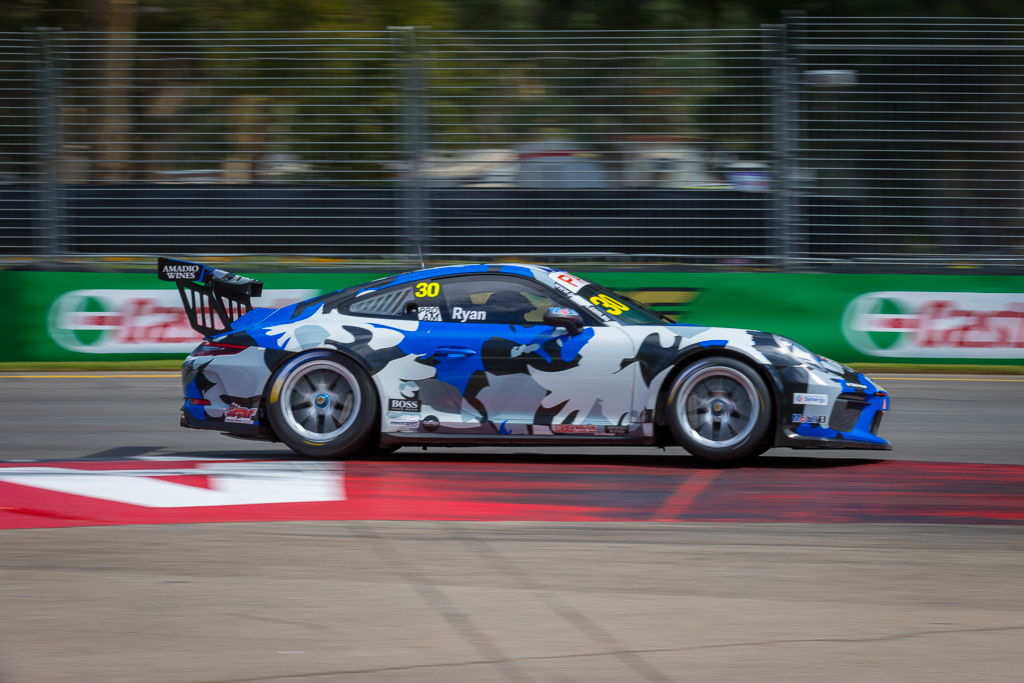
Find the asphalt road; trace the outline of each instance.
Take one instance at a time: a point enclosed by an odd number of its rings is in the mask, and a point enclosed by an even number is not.
[[[43,376],[37,372],[25,377],[10,373],[0,375],[0,431],[3,435],[3,459],[60,459],[154,453],[194,456],[213,455],[240,457],[248,453],[292,455],[288,449],[280,445],[230,439],[215,433],[179,428],[180,386],[177,373],[89,373]],[[1024,377],[954,376],[903,376],[879,380],[892,395],[894,408],[885,418],[880,433],[894,443],[894,449],[883,457],[907,460],[1024,464]],[[575,455],[592,462],[609,457],[621,463],[638,456],[684,457],[682,449],[624,448],[555,449],[458,449],[438,448],[427,451],[443,458],[445,453],[481,453],[512,456],[516,453]],[[793,450],[774,449],[767,456],[790,456]],[[836,451],[816,453],[822,457],[837,457]],[[814,455],[816,451],[802,451],[801,455]]]
[[[30,529],[0,532],[0,682],[88,681],[714,681],[845,682],[1019,681],[1024,665],[1024,530],[1019,526],[912,524],[764,524],[300,521],[293,522]],[[253,444],[176,427],[177,377],[21,378],[0,376],[2,459],[61,460],[159,454],[188,457],[289,454],[277,445]],[[1024,382],[1017,378],[911,377],[883,381],[895,400],[882,432],[897,445],[882,458],[1024,465]],[[635,457],[664,457],[668,467],[686,463],[679,452],[650,449],[571,451],[458,451],[488,459],[625,464]],[[832,458],[849,455],[824,451],[816,457]],[[425,453],[444,459],[450,449]]]

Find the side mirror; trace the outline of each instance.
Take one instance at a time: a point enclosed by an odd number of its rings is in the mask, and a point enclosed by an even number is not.
[[[566,329],[570,335],[579,335],[583,330],[583,320],[579,313],[574,309],[561,307],[549,307],[543,317],[544,324],[556,327],[561,327]]]

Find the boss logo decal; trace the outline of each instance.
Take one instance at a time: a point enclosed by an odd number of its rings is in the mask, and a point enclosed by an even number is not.
[[[388,407],[389,411],[406,412],[419,412],[421,408],[421,402],[416,399],[389,399]]]

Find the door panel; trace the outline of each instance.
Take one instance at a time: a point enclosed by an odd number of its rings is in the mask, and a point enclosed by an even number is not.
[[[414,399],[408,405],[418,407],[418,415],[388,413],[384,428],[393,431],[414,431],[487,434],[622,433],[605,427],[630,423],[636,364],[623,365],[622,360],[635,356],[632,340],[617,326],[607,327],[584,313],[585,329],[578,335],[541,323],[548,306],[571,306],[556,293],[532,281],[506,275],[477,274],[427,280],[413,284],[412,310],[419,323],[416,333],[405,338],[400,347],[418,365],[431,376],[404,384],[403,396]]]
[[[514,326],[479,323],[432,323],[426,325],[426,344],[418,350],[436,370],[434,381],[445,386],[445,404],[451,406],[451,399],[461,399],[462,428],[490,423],[498,433],[531,433],[529,426],[569,423],[600,426],[628,423],[632,405],[634,363],[622,369],[620,360],[633,356],[632,342],[619,328],[587,328],[579,335],[570,337],[564,329],[541,325]],[[432,406],[425,397],[422,410],[425,415]],[[436,386],[429,388],[436,398],[443,398]]]

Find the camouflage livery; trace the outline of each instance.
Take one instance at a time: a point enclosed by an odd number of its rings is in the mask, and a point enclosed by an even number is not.
[[[207,355],[199,349],[183,363],[183,425],[256,438],[274,439],[264,408],[270,376],[287,359],[312,350],[331,350],[355,360],[371,379],[378,405],[379,429],[383,445],[473,442],[486,443],[607,441],[666,445],[673,442],[665,427],[665,408],[673,378],[693,361],[711,356],[737,359],[755,369],[771,391],[771,445],[801,448],[891,448],[876,432],[883,412],[889,408],[889,397],[875,382],[858,372],[810,352],[790,340],[763,332],[670,323],[622,296],[564,272],[540,266],[504,264],[434,268],[403,274],[272,310],[254,309],[232,322],[228,331],[207,338],[232,353]],[[581,320],[581,327],[544,324],[530,306],[547,315]],[[517,293],[526,303],[514,308]],[[509,314],[526,316],[512,323]]]

